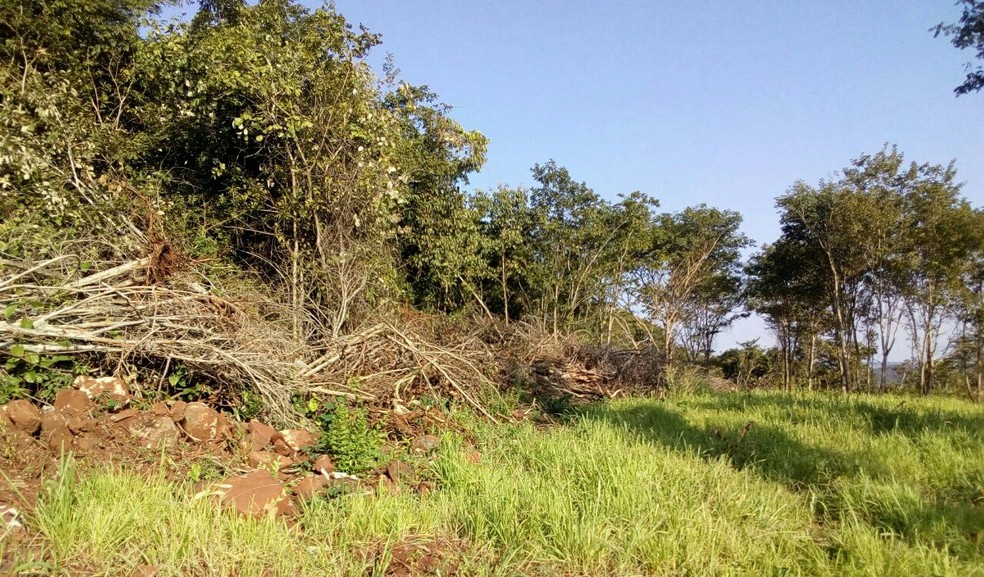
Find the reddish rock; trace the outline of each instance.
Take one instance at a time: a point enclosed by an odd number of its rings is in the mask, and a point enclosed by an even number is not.
[[[76,452],[83,454],[101,447],[101,441],[98,436],[82,434],[75,437],[74,444]]]
[[[421,454],[427,454],[437,449],[440,444],[440,439],[433,435],[424,435],[414,440],[411,445],[411,450],[416,453]]]
[[[436,487],[434,483],[430,481],[424,481],[419,483],[417,487],[418,494],[424,495],[430,493],[436,489]]]
[[[21,452],[29,450],[34,443],[33,437],[25,432],[15,427],[12,427],[5,431],[0,431],[0,439],[6,447],[10,447],[16,452]]]
[[[195,402],[187,405],[183,418],[181,422],[185,432],[193,441],[211,441],[217,438],[218,430],[219,414],[213,409],[202,403]]]
[[[257,468],[278,469],[293,464],[293,459],[268,451],[255,451],[250,453],[248,458],[252,467]]]
[[[306,501],[312,499],[315,495],[324,490],[328,484],[328,480],[323,475],[309,475],[298,482],[294,489],[295,495],[299,498]]]
[[[386,472],[387,476],[394,482],[401,482],[399,481],[411,482],[416,476],[412,467],[401,461],[392,461],[387,465]]]
[[[327,455],[320,455],[315,461],[313,465],[313,469],[316,473],[320,473],[324,475],[328,475],[335,471],[335,467],[331,458]]]
[[[125,421],[123,425],[132,436],[136,438],[141,445],[146,448],[172,447],[177,441],[180,432],[169,417],[157,416],[150,413],[143,413]]]
[[[263,449],[269,445],[277,431],[271,427],[261,422],[254,419],[249,422],[247,426],[247,430],[252,451],[258,451]]]
[[[154,415],[161,416],[170,416],[171,413],[169,408],[163,401],[159,401],[152,404],[151,410]]]
[[[98,420],[90,418],[87,419],[83,418],[68,418],[67,423],[69,428],[75,435],[94,431],[98,425]]]
[[[278,434],[273,443],[273,448],[274,452],[284,456],[290,457],[296,454],[296,451],[290,447],[282,437]]]
[[[227,416],[220,413],[216,429],[216,440],[228,440],[234,438],[235,428],[235,422]]]
[[[47,444],[50,450],[56,454],[61,454],[72,450],[74,437],[67,427],[55,429],[50,432],[42,434],[42,438]]]
[[[105,399],[111,408],[119,409],[128,405],[132,398],[128,390],[124,381],[118,377],[107,377],[95,378],[87,376],[78,376],[74,383],[75,388],[83,392],[90,399]]]
[[[279,508],[286,496],[283,483],[266,470],[257,470],[244,475],[230,478],[219,486],[222,493],[222,502],[231,506],[240,514],[248,517],[259,518],[266,516],[276,516],[283,513]]]
[[[47,407],[41,411],[41,429],[42,433],[59,427],[63,428],[67,427],[68,420],[65,415],[50,408],[51,407]]]
[[[54,402],[54,410],[68,417],[81,417],[89,411],[90,405],[89,397],[84,392],[74,389],[67,389],[57,392]]]
[[[109,421],[116,423],[122,423],[128,419],[131,419],[141,414],[137,409],[132,408],[130,409],[126,409],[118,413],[111,416]]]
[[[188,403],[183,401],[177,401],[171,406],[170,413],[171,417],[174,422],[179,422],[183,420],[185,415],[185,412],[188,406]]]
[[[309,431],[301,429],[281,430],[280,434],[287,446],[296,451],[312,447],[318,443],[319,436]]]
[[[7,404],[6,409],[7,416],[15,428],[30,435],[34,435],[40,430],[42,413],[35,405],[26,400],[14,400]]]

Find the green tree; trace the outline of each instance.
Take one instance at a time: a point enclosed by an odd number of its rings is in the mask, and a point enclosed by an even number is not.
[[[963,6],[962,12],[959,22],[950,24],[941,23],[931,29],[936,37],[942,35],[952,38],[951,42],[958,49],[970,49],[976,51],[975,56],[977,60],[984,60],[984,2],[977,0],[957,0],[956,5]],[[958,95],[966,94],[973,91],[978,91],[984,88],[984,65],[967,62],[967,74],[964,82],[955,88],[954,92]]]
[[[649,245],[633,272],[637,303],[649,318],[661,327],[663,341],[660,346],[667,363],[673,363],[675,345],[681,323],[687,321],[687,313],[699,299],[700,292],[715,275],[728,275],[737,269],[741,250],[751,243],[739,230],[742,218],[738,213],[700,205],[686,209],[678,213],[661,215],[652,230]]]

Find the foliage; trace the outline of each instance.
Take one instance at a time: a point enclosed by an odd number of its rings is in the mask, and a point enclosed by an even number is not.
[[[309,406],[316,409],[323,432],[317,449],[329,452],[337,468],[348,473],[361,473],[375,467],[382,455],[381,451],[385,435],[378,427],[370,425],[364,409],[350,407],[343,402],[319,407],[315,404]]]
[[[969,48],[976,51],[975,57],[979,60],[984,60],[984,3],[979,0],[957,0],[956,4],[963,7],[960,19],[957,23],[948,24],[941,23],[931,29],[936,37],[943,35],[952,38],[951,43],[958,49],[965,49]],[[953,91],[958,95],[966,94],[973,91],[980,91],[984,86],[984,66],[978,64],[975,68],[972,62],[968,62],[966,66],[968,71],[965,81]]]

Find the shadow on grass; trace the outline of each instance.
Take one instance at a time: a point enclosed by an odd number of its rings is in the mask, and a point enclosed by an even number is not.
[[[585,418],[603,420],[619,427],[638,438],[679,451],[696,452],[704,458],[726,457],[736,469],[752,469],[764,478],[784,484],[797,490],[806,486],[827,483],[839,476],[857,471],[861,465],[852,454],[808,445],[792,437],[780,427],[770,424],[762,424],[749,421],[737,427],[732,424],[694,426],[678,413],[663,405],[654,402],[626,407],[609,407],[584,413]]]
[[[758,410],[770,410],[775,412],[778,419],[797,425],[809,414],[821,414],[838,419],[838,424],[874,434],[897,433],[914,439],[926,432],[943,432],[960,431],[977,438],[984,433],[984,412],[972,415],[939,408],[925,408],[921,410],[916,405],[917,400],[904,399],[892,405],[887,405],[869,397],[861,396],[842,397],[834,394],[826,397],[801,397],[785,395],[755,394],[745,393],[688,401],[688,406],[717,413],[726,412],[746,412]]]
[[[813,488],[821,499],[816,514],[841,516],[847,512],[837,510],[838,492],[855,487],[863,474],[870,479],[890,479],[894,473],[862,451],[815,446],[793,437],[788,430],[802,414],[789,407],[794,402],[807,412],[823,411],[840,426],[850,426],[875,435],[895,431],[914,436],[926,430],[980,427],[971,434],[980,435],[984,425],[979,417],[942,411],[922,411],[904,406],[886,407],[863,400],[832,403],[824,399],[786,399],[738,395],[687,401],[687,405],[711,416],[700,426],[694,425],[672,407],[658,401],[628,405],[610,405],[588,409],[581,414],[584,418],[612,424],[638,440],[711,459],[725,457],[734,468],[752,472],[767,480],[780,483],[797,492]],[[862,500],[854,505],[870,525],[891,531],[915,542],[930,543],[964,559],[979,561],[984,552],[984,503],[973,502],[973,498],[984,499],[984,494],[955,502],[923,496],[904,500],[888,492],[878,498]],[[778,414],[766,412],[770,423],[744,422],[742,415],[754,414],[753,407],[769,409],[770,405],[783,411]],[[842,477],[847,483],[833,484]]]

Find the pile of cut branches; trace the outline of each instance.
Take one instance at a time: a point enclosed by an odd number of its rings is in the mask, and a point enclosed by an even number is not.
[[[479,388],[492,384],[488,376],[494,357],[489,346],[476,337],[461,335],[442,345],[434,329],[423,323],[384,322],[344,335],[313,340],[292,337],[290,317],[296,313],[256,288],[216,287],[189,265],[181,269],[173,260],[157,258],[168,251],[155,250],[150,256],[83,273],[76,257],[67,255],[33,263],[9,259],[0,260],[0,308],[6,313],[0,324],[0,353],[10,354],[13,348],[43,355],[97,355],[105,366],[119,366],[130,360],[153,366],[159,382],[141,382],[141,387],[160,387],[170,368],[177,363],[230,392],[250,388],[261,396],[267,417],[284,423],[296,420],[291,401],[295,395],[341,396],[399,412],[419,396],[460,399],[492,419],[479,400]]]
[[[427,395],[433,398],[450,397],[465,402],[490,419],[495,420],[478,400],[480,388],[494,384],[490,378],[495,361],[492,349],[475,336],[460,335],[449,344],[440,344],[432,327],[415,326],[411,323],[384,322],[329,341],[321,354],[301,370],[304,392],[315,395],[340,395],[369,402],[381,408],[404,412],[410,400]]]
[[[269,314],[261,316],[256,309],[277,309],[276,303],[252,292],[244,301],[230,296],[220,297],[204,287],[205,279],[192,273],[172,275],[164,283],[165,268],[157,258],[162,252],[157,250],[149,256],[88,273],[75,256],[65,255],[33,263],[9,259],[0,260],[0,307],[5,311],[0,327],[0,352],[10,354],[12,348],[44,355],[95,355],[119,365],[127,361],[148,361],[162,368],[161,380],[175,362],[236,391],[248,385],[261,395],[269,415],[282,420],[290,420],[290,392],[299,381],[297,359],[304,357],[304,345],[291,341],[289,327]],[[144,388],[162,384],[143,382]]]

